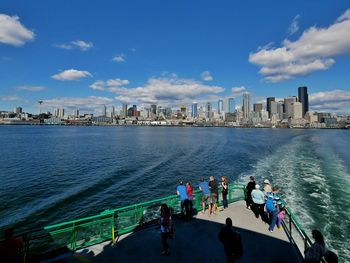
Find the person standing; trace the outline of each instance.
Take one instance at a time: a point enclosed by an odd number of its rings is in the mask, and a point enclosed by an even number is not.
[[[268,193],[272,192],[272,190],[270,182],[268,179],[265,179],[264,182],[264,191],[265,195]]]
[[[184,206],[185,202],[188,198],[186,190],[186,188],[183,184],[183,181],[181,180],[180,179],[179,184],[177,187],[177,195],[181,196],[180,197],[181,203],[181,213],[184,213],[185,212],[185,208]]]
[[[265,220],[264,205],[265,207],[265,197],[264,193],[260,190],[260,186],[257,184],[256,183],[254,191],[253,189],[251,193],[252,201],[252,210],[258,219],[260,214],[262,220]]]
[[[232,263],[237,259],[241,258],[243,255],[243,247],[241,237],[239,232],[232,229],[232,222],[231,218],[227,217],[225,223],[227,224],[223,227],[222,227],[220,231],[218,236],[219,240],[223,243],[224,249],[228,263]]]
[[[253,208],[252,207],[253,202],[252,199],[251,193],[255,188],[255,186],[256,184],[253,176],[250,176],[250,180],[247,185],[246,188],[246,207],[249,209]]]
[[[218,184],[216,180],[213,176],[210,176],[209,186],[210,192],[210,202],[211,200],[209,207],[209,215],[210,215],[215,212],[217,208],[218,196]]]
[[[322,257],[325,255],[326,249],[325,245],[324,238],[321,232],[317,230],[312,230],[312,236],[315,240],[315,241],[310,247],[306,249],[304,253],[305,257],[305,262],[310,263],[317,263],[321,262]]]
[[[168,255],[170,252],[168,242],[169,237],[170,239],[171,230],[172,220],[169,207],[168,208],[167,204],[162,204],[161,207],[161,215],[159,220],[161,235],[161,239],[163,248],[162,255]]]
[[[202,213],[205,213],[206,204],[210,206],[210,191],[208,182],[205,181],[203,177],[201,178],[200,179],[199,188],[203,195],[202,198]],[[209,210],[209,214],[210,216],[210,212]]]
[[[227,201],[228,189],[229,185],[228,184],[228,180],[226,176],[222,176],[222,180],[221,184],[222,188],[223,207],[224,209],[227,208],[228,208],[228,199]]]

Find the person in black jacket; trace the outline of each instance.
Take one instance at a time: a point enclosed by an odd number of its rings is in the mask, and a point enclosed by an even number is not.
[[[256,184],[253,176],[250,176],[250,180],[247,185],[246,188],[246,207],[249,209],[253,208],[252,207],[252,203],[253,205],[251,194],[252,190],[254,190]]]
[[[232,222],[231,218],[228,217],[226,220],[226,224],[220,231],[218,236],[220,241],[222,242],[224,246],[224,250],[227,258],[227,263],[232,263],[237,259],[241,258],[243,254],[243,249],[241,237],[239,232],[232,229]]]

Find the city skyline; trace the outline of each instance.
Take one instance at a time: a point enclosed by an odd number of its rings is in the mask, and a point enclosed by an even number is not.
[[[147,3],[106,3],[102,5],[93,4],[87,7],[85,12],[79,12],[84,1],[76,1],[68,8],[60,2],[37,2],[41,10],[28,3],[16,1],[3,1],[0,16],[0,110],[9,111],[20,105],[26,112],[51,111],[56,108],[64,108],[69,111],[91,112],[102,115],[102,105],[114,106],[119,109],[124,104],[148,105],[155,104],[167,107],[191,106],[194,101],[203,106],[209,101],[213,109],[219,108],[218,101],[233,98],[237,107],[243,107],[243,92],[250,92],[250,108],[255,103],[266,103],[266,97],[285,98],[298,95],[295,89],[306,85],[309,89],[309,106],[311,111],[350,114],[349,76],[345,73],[350,66],[347,56],[350,52],[350,34],[343,34],[350,31],[350,10],[346,3],[335,4],[331,1],[305,3],[300,1],[282,5],[273,2],[267,7],[262,3],[253,7],[243,2],[223,2],[220,6],[203,0],[200,5],[195,3],[151,1]],[[118,15],[113,12],[120,9]],[[37,101],[42,101],[40,108]]]

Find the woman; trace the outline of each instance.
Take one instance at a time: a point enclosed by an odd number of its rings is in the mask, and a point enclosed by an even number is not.
[[[228,202],[227,198],[228,192],[228,180],[226,176],[222,176],[222,180],[221,184],[222,188],[223,207],[224,209],[227,208],[228,208]]]
[[[194,195],[194,189],[191,183],[192,182],[187,182],[186,185],[186,191],[188,198],[189,202],[190,201],[189,205],[190,203],[190,210],[192,213],[193,206],[193,202],[194,198],[193,193]]]
[[[324,255],[326,251],[325,243],[324,240],[323,236],[321,232],[317,230],[312,230],[312,236],[315,240],[315,244],[314,242],[309,248],[305,250],[305,262],[310,263],[319,263]]]
[[[269,180],[267,179],[265,179],[264,182],[264,190],[265,196],[267,193],[271,193],[272,191],[271,185]]]
[[[168,239],[170,238],[171,232],[171,227],[172,221],[170,213],[170,210],[167,204],[162,204],[161,207],[161,216],[159,220],[160,225],[162,245],[163,247],[162,255],[168,255],[170,251],[169,250]]]

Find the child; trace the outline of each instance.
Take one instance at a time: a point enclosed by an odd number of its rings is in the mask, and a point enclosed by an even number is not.
[[[279,206],[279,211],[277,221],[277,226],[280,230],[282,227],[282,221],[284,218],[286,213],[285,206],[285,205],[281,203]]]

